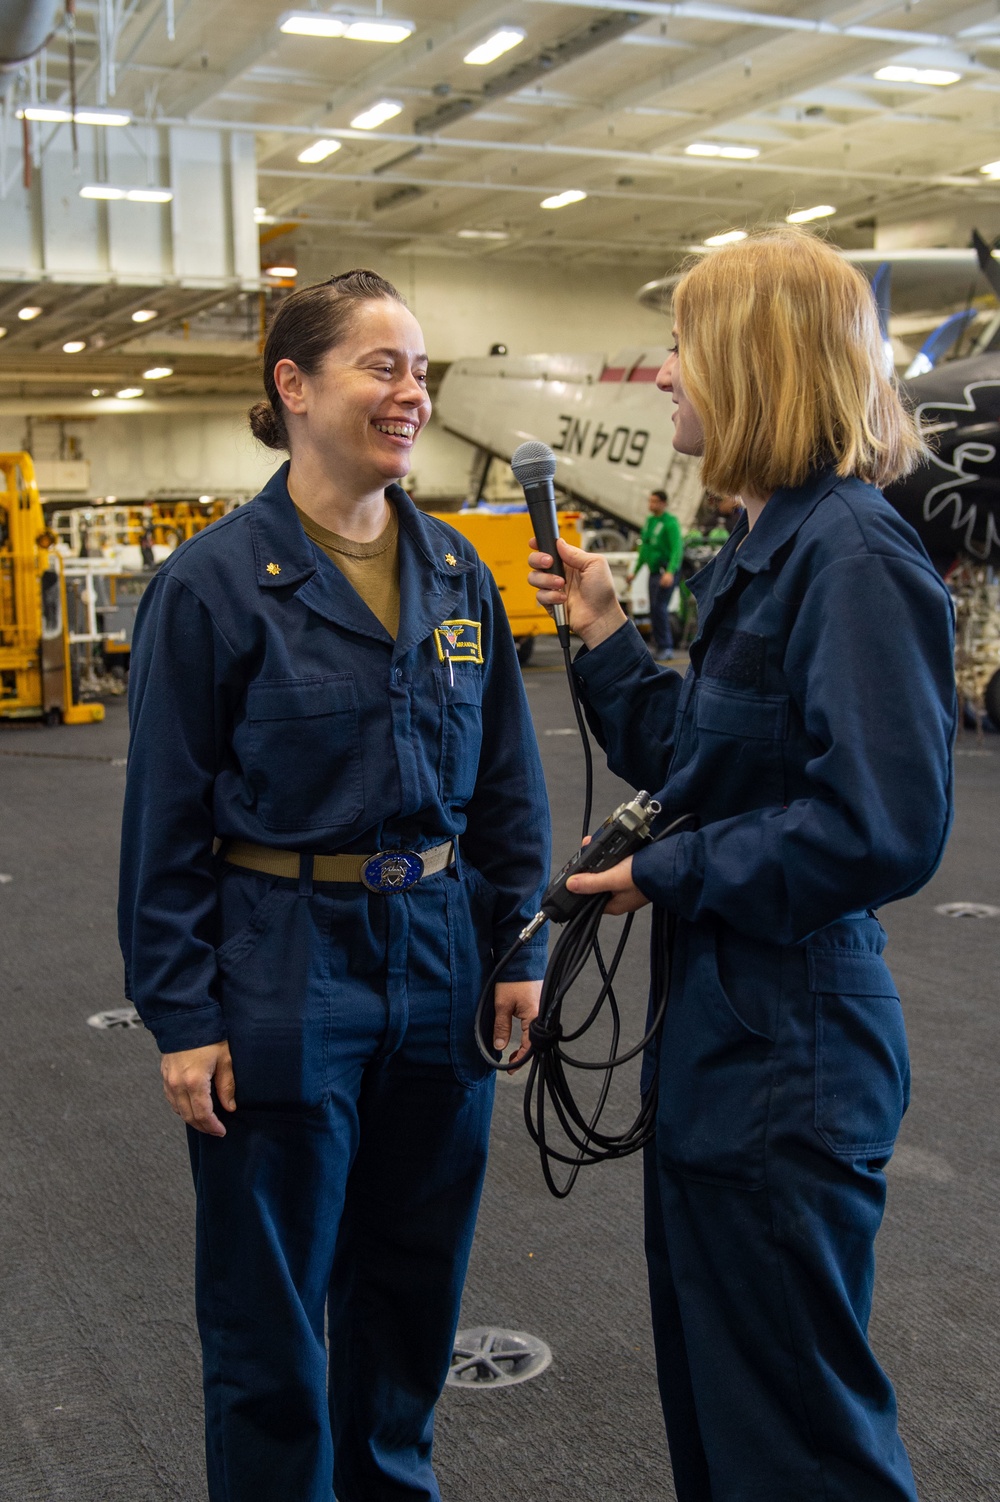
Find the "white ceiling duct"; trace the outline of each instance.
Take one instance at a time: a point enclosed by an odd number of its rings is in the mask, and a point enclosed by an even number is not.
[[[64,7],[63,0],[3,0],[0,10],[0,92],[2,92],[11,75],[44,47],[56,28],[58,16]]]

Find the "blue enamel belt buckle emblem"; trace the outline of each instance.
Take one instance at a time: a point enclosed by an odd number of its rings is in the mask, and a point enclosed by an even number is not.
[[[361,869],[361,882],[368,890],[384,894],[391,894],[409,890],[420,880],[424,872],[424,861],[420,855],[412,852],[398,852],[380,852],[369,859]]]

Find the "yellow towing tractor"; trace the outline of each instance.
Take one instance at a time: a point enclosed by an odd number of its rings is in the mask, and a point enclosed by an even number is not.
[[[49,723],[95,723],[105,717],[102,703],[77,703],[73,689],[74,679],[64,566],[54,535],[46,527],[30,455],[24,452],[0,453],[0,632],[0,720],[40,718]]]

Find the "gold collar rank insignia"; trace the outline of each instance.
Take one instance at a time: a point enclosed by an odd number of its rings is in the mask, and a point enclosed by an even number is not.
[[[481,622],[462,619],[444,621],[434,634],[439,661],[453,663],[467,662],[477,664],[484,663],[481,642]]]
[[[445,561],[448,565],[453,567],[456,566],[457,562],[456,556],[449,552],[445,556]]]
[[[273,562],[269,562],[266,566],[266,570],[270,575],[277,576],[281,571],[280,566]]]

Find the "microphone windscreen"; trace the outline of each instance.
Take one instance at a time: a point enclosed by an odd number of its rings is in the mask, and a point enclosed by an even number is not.
[[[553,479],[556,471],[556,458],[552,450],[544,443],[537,441],[526,441],[520,445],[514,453],[511,462],[511,466],[516,479],[522,487]]]

